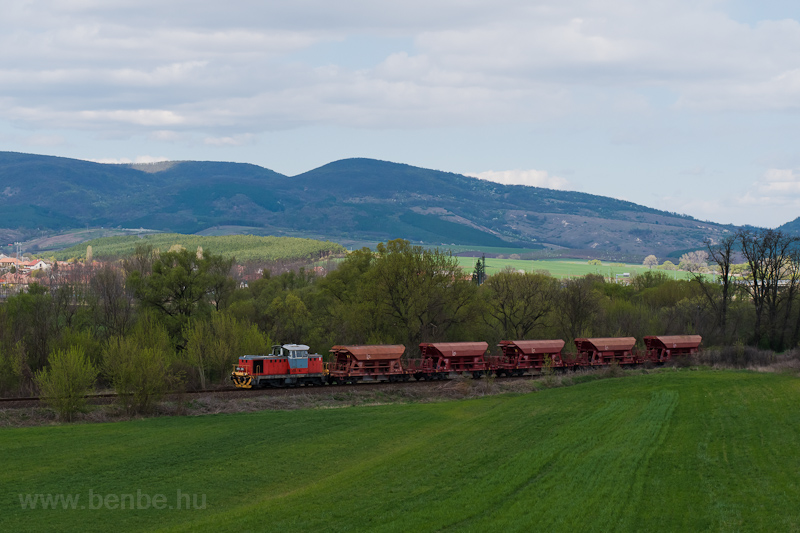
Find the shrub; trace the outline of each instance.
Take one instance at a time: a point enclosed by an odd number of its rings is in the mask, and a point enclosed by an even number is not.
[[[126,337],[113,337],[106,343],[103,355],[103,364],[104,372],[119,396],[119,401],[128,414],[143,413],[150,412],[166,393],[178,387],[182,381],[182,376],[173,370],[174,355],[166,329],[162,326],[150,315],[145,315],[139,321],[132,334]]]
[[[711,366],[740,368],[763,367],[771,365],[778,362],[778,358],[775,353],[770,350],[759,349],[751,346],[747,346],[741,343],[738,343],[732,346],[727,346],[720,348],[705,349],[701,351],[696,355],[696,359],[699,364]]]
[[[51,353],[49,360],[49,366],[37,372],[35,376],[35,381],[46,403],[55,409],[62,420],[72,421],[74,415],[85,407],[86,400],[85,396],[94,384],[98,371],[87,358],[82,348],[74,346],[66,350],[59,350]]]
[[[199,388],[206,388],[207,383],[223,383],[229,376],[232,365],[236,363],[240,356],[248,354],[268,354],[271,343],[270,339],[258,330],[255,325],[250,326],[227,314],[217,313],[209,320],[194,320],[184,331],[184,337],[188,340],[183,355],[197,374]]]
[[[30,376],[30,371],[26,363],[25,353],[21,343],[18,343],[10,349],[0,350],[0,395],[5,396],[13,394],[21,394],[26,374]]]
[[[170,368],[171,359],[169,353],[157,347],[141,347],[134,339],[117,337],[110,340],[104,353],[104,368],[119,398],[120,403],[128,414],[143,413],[150,412],[156,404],[175,384]]]

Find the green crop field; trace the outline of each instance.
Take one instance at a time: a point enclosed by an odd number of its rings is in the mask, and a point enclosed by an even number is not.
[[[787,531],[800,529],[800,380],[794,375],[682,370],[604,380],[528,394],[489,396],[475,400],[176,418],[154,418],[120,423],[5,429],[0,432],[2,453],[0,531],[118,531],[141,530],[196,531],[445,531]],[[75,509],[22,509],[20,497],[34,494],[78,495]],[[135,509],[118,509],[126,494],[133,494]],[[156,497],[163,510],[147,506],[144,497]]]
[[[651,269],[642,265],[611,263],[604,263],[600,265],[590,265],[587,261],[555,260],[533,260],[486,258],[486,271],[490,276],[508,267],[528,272],[537,271],[547,271],[553,276],[559,278],[582,276],[589,274],[599,274],[610,278],[627,273],[631,276],[643,273]],[[672,278],[679,279],[690,279],[690,273],[683,271],[672,271],[653,269],[652,272],[662,272]],[[459,263],[466,271],[471,272],[475,266],[477,258],[467,257],[458,257]]]

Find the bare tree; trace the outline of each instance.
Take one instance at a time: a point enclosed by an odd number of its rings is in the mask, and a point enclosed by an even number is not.
[[[693,273],[693,280],[698,283],[705,297],[715,312],[722,334],[726,336],[728,310],[732,296],[733,283],[732,269],[737,240],[737,235],[728,235],[715,245],[709,240],[704,241],[708,251],[708,255],[719,268],[719,278],[722,296],[718,299],[713,288],[701,273]]]
[[[600,297],[594,289],[592,280],[588,277],[566,280],[559,293],[557,302],[559,321],[563,334],[570,342],[587,331],[600,308]]]
[[[94,311],[96,322],[110,335],[125,335],[133,323],[134,315],[134,299],[132,291],[127,289],[123,272],[110,264],[106,264],[96,271],[90,283],[89,300]]]
[[[746,260],[749,271],[745,285],[755,307],[756,314],[755,329],[756,340],[759,344],[764,340],[768,340],[777,349],[783,348],[783,334],[778,335],[777,315],[783,296],[782,291],[783,279],[791,262],[792,253],[800,238],[788,235],[779,230],[768,229],[757,232],[741,229],[736,236]]]

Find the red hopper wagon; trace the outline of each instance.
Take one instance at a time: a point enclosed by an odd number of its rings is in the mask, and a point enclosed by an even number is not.
[[[646,358],[654,362],[659,363],[665,362],[676,356],[691,355],[697,353],[703,338],[699,335],[676,335],[674,336],[646,336],[643,338],[646,349]]]
[[[488,342],[455,342],[453,343],[420,343],[421,358],[409,362],[408,372],[418,380],[447,379],[449,372],[470,372],[475,379],[483,376],[489,368],[484,356],[488,348]]]
[[[521,376],[527,371],[531,370],[539,372],[545,365],[547,359],[549,357],[551,368],[563,368],[564,364],[561,353],[566,341],[559,339],[553,340],[501,340],[498,346],[502,349],[503,356],[493,358],[492,365],[497,376]]]
[[[385,380],[390,382],[407,381],[410,377],[405,372],[402,365],[401,358],[406,349],[403,345],[336,345],[329,350],[333,355],[333,361],[328,364],[328,383],[335,384],[354,383],[358,381],[378,381]]]
[[[620,365],[637,364],[641,362],[639,355],[633,350],[636,343],[635,337],[623,337],[621,338],[579,338],[574,340],[577,350],[577,358],[570,362],[576,366],[593,366],[608,365],[614,362]]]

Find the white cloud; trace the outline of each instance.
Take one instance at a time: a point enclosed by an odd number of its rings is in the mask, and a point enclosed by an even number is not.
[[[572,188],[568,180],[564,178],[556,176],[552,176],[546,171],[532,169],[526,170],[489,171],[478,173],[467,173],[466,175],[489,181],[507,185],[525,185],[530,186],[564,190]]]
[[[210,138],[252,132],[255,124],[266,130],[317,124],[386,128],[492,124],[541,120],[606,109],[604,98],[586,98],[586,90],[602,91],[658,86],[670,87],[683,109],[792,109],[800,107],[800,24],[791,20],[765,22],[752,26],[735,22],[720,11],[721,3],[678,0],[668,3],[610,0],[599,5],[588,0],[527,2],[522,0],[456,2],[390,1],[377,6],[362,1],[324,2],[320,0],[263,3],[253,0],[235,0],[224,5],[197,6],[196,2],[33,0],[11,10],[0,24],[0,73],[8,103],[0,106],[0,115],[26,127],[70,126],[90,129],[107,128],[111,122],[137,131],[181,125],[184,129],[202,128]],[[290,54],[355,34],[406,36],[414,40],[416,50],[398,50],[372,69],[354,70],[338,67],[334,58],[325,69],[296,59]]]
[[[763,195],[768,196],[776,195],[785,196],[800,196],[800,174],[792,169],[777,169],[773,168],[767,170],[761,177],[757,183],[757,191]]]
[[[218,137],[209,137],[203,140],[206,145],[219,146],[240,146],[254,142],[254,136],[250,134],[243,134],[241,135]]]
[[[795,169],[781,169],[771,168],[762,173],[756,182],[744,190],[728,189],[711,197],[683,194],[679,193],[658,198],[656,206],[680,206],[680,212],[688,214],[704,220],[711,220],[722,223],[742,224],[742,213],[748,213],[747,223],[764,227],[776,227],[795,219],[800,211],[800,173]]]

